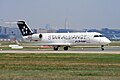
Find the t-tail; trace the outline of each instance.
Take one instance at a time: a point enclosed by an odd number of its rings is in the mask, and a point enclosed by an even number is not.
[[[26,21],[17,21],[17,24],[23,36],[32,35],[33,33],[31,29],[30,30],[29,26],[26,26],[28,25],[24,22]]]

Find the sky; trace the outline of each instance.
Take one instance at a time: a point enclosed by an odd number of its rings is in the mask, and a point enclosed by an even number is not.
[[[81,30],[82,29],[86,29],[93,28],[98,29],[107,27],[108,28],[120,29],[120,0],[0,0],[0,21],[4,22],[9,21],[25,20],[30,27],[33,28],[41,28],[48,24],[54,29],[65,28],[65,20],[69,26],[69,28],[67,25],[67,28],[72,29],[77,29]]]

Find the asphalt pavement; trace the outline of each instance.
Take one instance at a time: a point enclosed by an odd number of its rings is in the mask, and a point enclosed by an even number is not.
[[[48,49],[33,50],[0,50],[0,53],[90,53],[103,54],[120,54],[120,47],[105,47],[105,50],[103,51],[102,52],[100,48],[69,48],[69,50],[67,51],[62,50],[64,49],[57,50],[59,51],[55,51],[51,49],[46,50]]]

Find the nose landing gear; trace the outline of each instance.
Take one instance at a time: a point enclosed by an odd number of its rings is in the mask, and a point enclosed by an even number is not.
[[[101,50],[104,51],[104,45],[101,45]]]

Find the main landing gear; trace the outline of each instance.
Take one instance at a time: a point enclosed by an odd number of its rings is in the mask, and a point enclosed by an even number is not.
[[[65,45],[64,50],[68,50],[68,46],[66,46]]]
[[[59,47],[60,46],[54,46],[54,51],[57,51]]]
[[[57,51],[60,46],[53,46],[54,51]],[[68,46],[65,46],[64,49],[65,50],[67,51],[68,50]]]
[[[101,45],[101,50],[104,51],[104,45]]]

